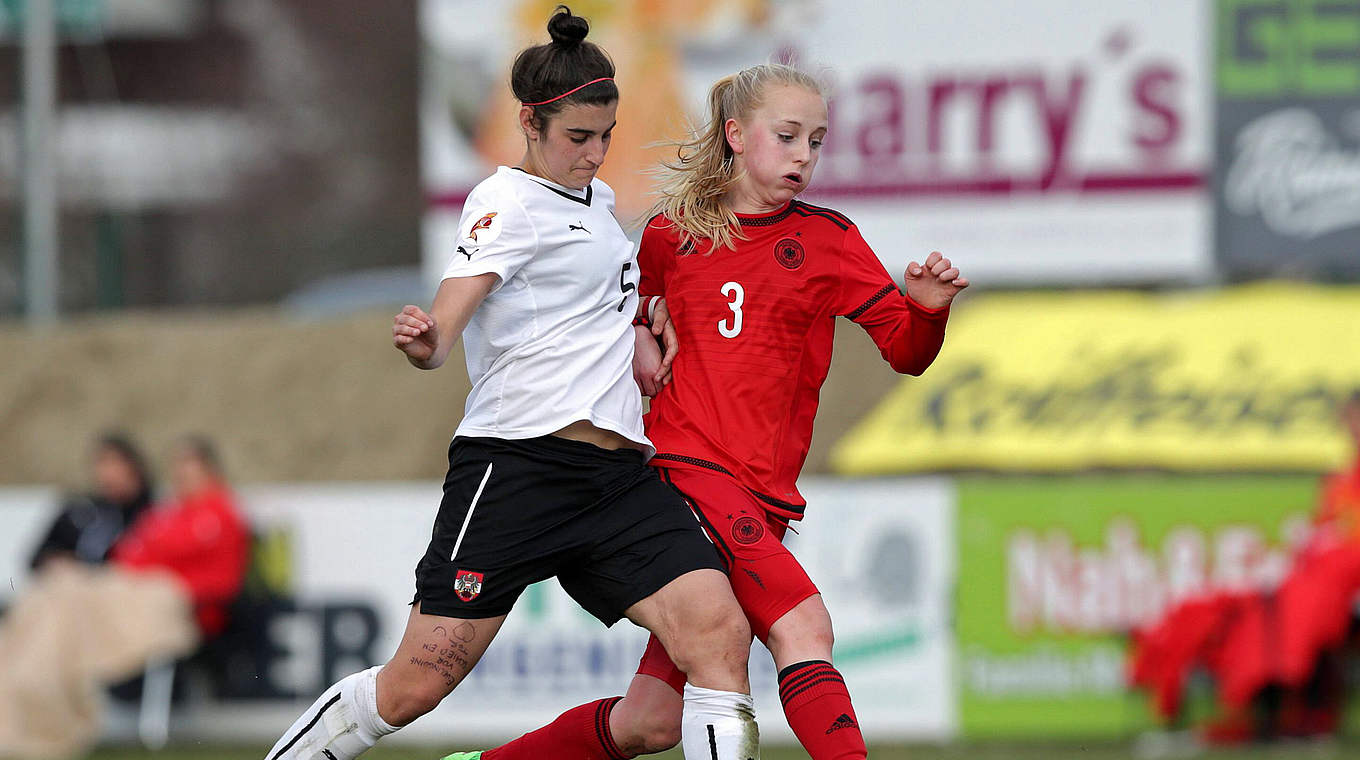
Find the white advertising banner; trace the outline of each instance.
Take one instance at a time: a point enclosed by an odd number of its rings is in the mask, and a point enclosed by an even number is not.
[[[833,90],[830,132],[807,200],[836,208],[854,220],[896,277],[908,261],[939,249],[963,264],[974,281],[994,285],[1029,285],[1201,281],[1211,276],[1211,204],[1205,184],[1211,161],[1210,5],[1207,0],[1150,0],[1133,4],[1032,0],[999,6],[991,0],[925,0],[900,4],[864,0],[724,3],[694,0],[662,4],[641,1],[591,5],[592,39],[610,51],[617,64],[621,101],[614,145],[601,176],[616,188],[625,225],[646,209],[650,178],[644,172],[665,154],[648,144],[680,135],[685,118],[700,116],[709,83],[742,67],[770,60],[790,60],[828,80]],[[448,257],[463,196],[494,164],[518,162],[524,149],[507,83],[509,62],[518,48],[547,39],[544,24],[553,4],[528,0],[494,5],[463,0],[424,0],[423,156],[431,207],[427,222],[427,272],[437,277]]]
[[[259,643],[243,659],[255,662],[254,697],[191,702],[173,715],[172,736],[271,741],[327,684],[350,672],[382,661],[394,651],[404,627],[413,588],[413,567],[426,545],[440,493],[438,483],[262,486],[244,489],[243,500],[257,534],[276,550],[283,545],[292,598],[270,611]],[[948,481],[921,478],[874,481],[807,480],[799,486],[810,501],[809,517],[788,541],[822,591],[837,627],[837,661],[849,685],[865,734],[873,741],[948,738],[958,730],[949,608],[954,569],[954,489]],[[447,743],[450,749],[476,749],[469,742],[502,741],[541,725],[576,704],[624,692],[636,668],[648,635],[625,621],[608,630],[577,607],[553,580],[529,588],[480,664],[462,686],[435,711],[398,734],[400,741]],[[15,584],[0,590],[0,604],[24,590],[27,555],[50,516],[55,495],[47,490],[0,490],[0,523],[16,529],[0,532],[0,568]],[[750,664],[763,737],[772,742],[794,741],[782,715],[771,657],[757,644]]]

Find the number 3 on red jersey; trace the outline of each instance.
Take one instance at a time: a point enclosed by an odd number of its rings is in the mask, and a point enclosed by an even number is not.
[[[718,321],[718,332],[725,338],[731,339],[737,337],[741,332],[743,315],[741,310],[744,300],[744,290],[740,283],[730,281],[723,284],[721,288],[722,294],[732,300],[727,304],[733,313],[732,317]]]

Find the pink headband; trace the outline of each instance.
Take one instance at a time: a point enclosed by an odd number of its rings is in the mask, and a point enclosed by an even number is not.
[[[584,88],[597,83],[607,81],[613,81],[613,77],[601,77],[576,87],[562,94],[544,101],[532,103],[522,103],[523,106],[538,106],[545,105],[566,97]]]

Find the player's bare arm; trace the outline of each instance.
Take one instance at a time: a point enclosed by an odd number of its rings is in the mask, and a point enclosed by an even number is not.
[[[960,270],[947,258],[938,252],[931,252],[923,265],[913,261],[908,264],[904,279],[908,295],[919,305],[932,309],[939,309],[949,305],[957,294],[969,285],[969,281],[961,275]]]
[[[642,344],[639,336],[638,351],[634,357],[647,357],[645,362],[635,359],[634,366],[635,377],[644,371],[651,376],[650,382],[645,385],[640,376],[638,382],[645,395],[652,396],[656,393],[647,391],[648,387],[655,387],[656,391],[670,382],[671,374],[671,366],[678,352],[678,341],[676,332],[671,320],[666,300],[663,296],[653,296],[640,297],[636,317],[646,321],[648,325],[646,329],[658,344],[657,361],[651,361],[651,350]]]
[[[413,305],[406,305],[394,319],[392,340],[395,347],[404,353],[411,364],[420,369],[436,369],[445,362],[450,351],[467,325],[472,315],[497,282],[498,276],[492,272],[469,277],[454,277],[446,279],[441,283],[429,313]]]
[[[649,317],[652,324],[651,333],[659,339],[664,350],[660,366],[657,372],[656,379],[663,386],[669,382],[671,366],[678,352],[678,341],[676,331],[671,319],[667,303],[665,298],[656,298]]]
[[[635,335],[635,344],[633,364],[633,374],[642,394],[649,397],[655,396],[671,379],[669,370],[662,371],[662,350],[656,338],[647,327],[639,325],[634,327]]]

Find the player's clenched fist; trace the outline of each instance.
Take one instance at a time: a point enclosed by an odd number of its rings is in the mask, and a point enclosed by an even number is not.
[[[930,309],[938,309],[949,305],[957,293],[969,285],[968,280],[961,276],[959,269],[952,265],[951,261],[938,252],[931,252],[923,265],[913,261],[906,267],[905,282],[907,293],[917,303]]]
[[[413,363],[427,362],[434,355],[438,346],[438,335],[434,318],[418,307],[407,304],[394,319],[392,340],[395,347],[404,352]]]

